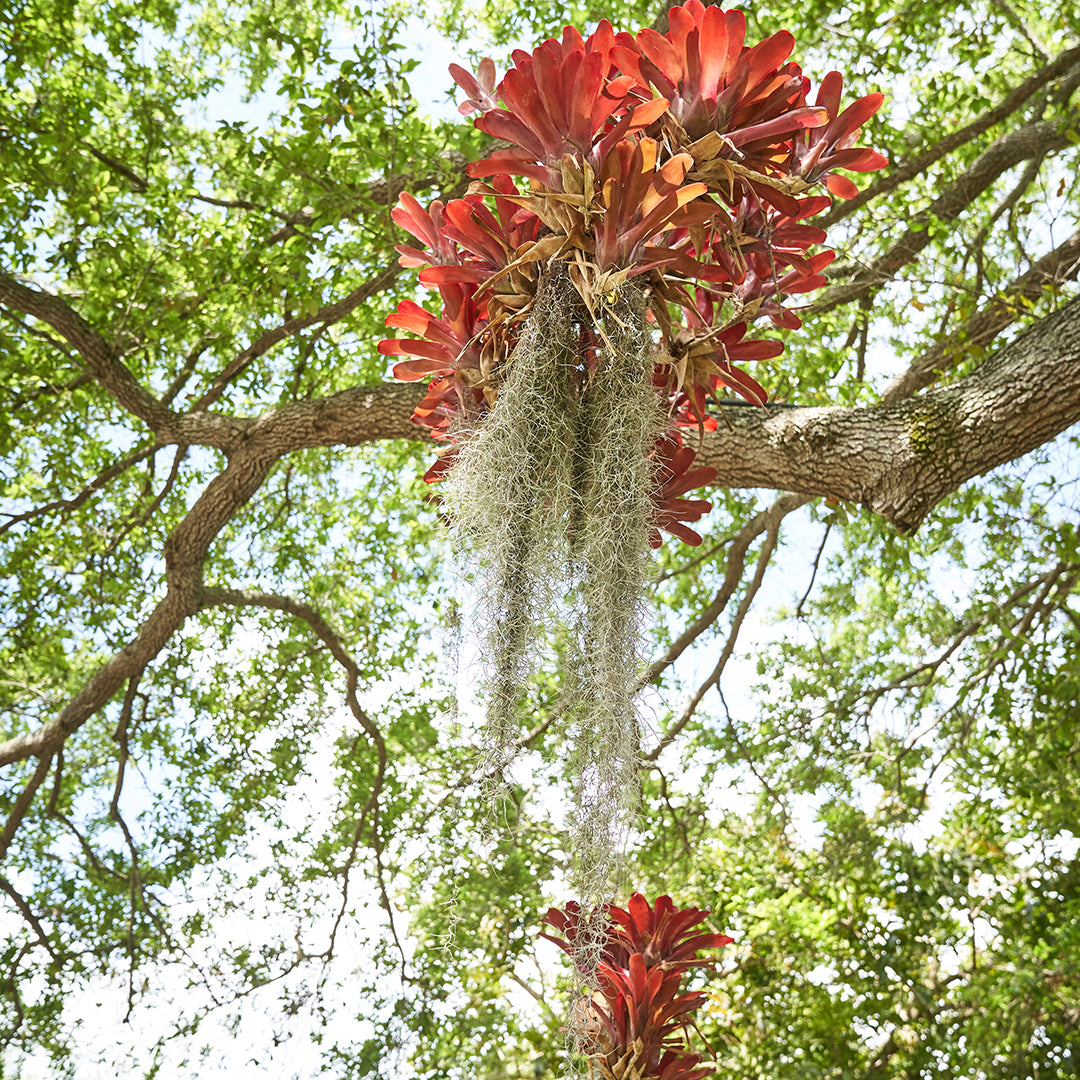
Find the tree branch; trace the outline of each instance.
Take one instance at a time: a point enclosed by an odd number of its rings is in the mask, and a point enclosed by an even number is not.
[[[45,754],[40,757],[37,767],[17,799],[0,834],[0,862],[2,862],[13,839],[34,798],[35,794],[49,774],[53,758],[51,754]]]
[[[940,140],[923,153],[901,165],[895,166],[850,200],[837,200],[829,212],[814,220],[815,225],[826,228],[848,216],[856,210],[908,180],[925,172],[930,166],[956,149],[973,140],[1007,117],[1022,105],[1039,90],[1080,63],[1080,46],[1075,46],[1058,55],[1054,61],[1038,71],[1016,87],[998,104],[968,124]]]
[[[778,529],[784,517],[806,503],[808,498],[788,494],[780,497],[767,509],[758,513],[743,525],[735,536],[728,556],[724,580],[711,603],[694,622],[673,642],[664,655],[653,662],[643,673],[639,682],[639,689],[654,681],[681,656],[683,652],[713,625],[726,608],[743,577],[747,552],[754,540],[764,533],[771,533]],[[656,760],[654,753],[649,760]]]
[[[732,419],[732,429],[707,435],[701,448],[702,464],[716,466],[721,487],[770,487],[797,493],[794,497],[827,496],[864,504],[902,529],[913,530],[940,499],[971,478],[1031,450],[1080,420],[1080,299],[1074,301],[1037,324],[963,380],[915,399],[865,408],[792,409],[773,415],[743,410]],[[419,435],[407,417],[425,390],[418,385],[390,385],[355,389],[321,401],[294,403],[251,422],[200,414],[186,418],[188,426],[231,425],[233,452],[228,468],[209,485],[166,543],[167,592],[134,638],[100,668],[56,716],[41,728],[0,743],[0,765],[34,756],[45,759],[159,653],[174,632],[204,601],[201,578],[203,559],[221,529],[260,486],[276,460],[287,453],[312,446],[350,445]],[[65,322],[73,313],[61,301]]]
[[[1008,132],[993,142],[966,171],[927,208],[911,218],[908,230],[883,254],[870,265],[855,272],[849,281],[832,287],[806,309],[808,314],[821,314],[863,297],[890,280],[901,267],[913,260],[933,239],[935,223],[946,223],[954,220],[1003,173],[1021,162],[1070,145],[1060,121],[1042,121]]]
[[[1027,452],[1080,421],[1080,300],[1075,300],[1039,322],[965,378],[910,401],[890,389],[888,401],[871,407],[790,408],[782,411],[732,410],[729,429],[704,435],[698,462],[717,468],[717,486],[731,488],[759,487],[861,503],[905,531],[914,529],[938,501],[970,479]],[[426,391],[421,384],[388,384],[353,389],[331,397],[284,406],[255,421],[245,421],[242,445],[269,457],[318,446],[357,445],[384,439],[423,438],[423,432],[409,421],[410,412]],[[1013,284],[1013,295],[1030,295],[1072,263],[1071,238]],[[1007,310],[995,307],[971,323],[968,332],[982,336],[1013,318]],[[939,361],[929,354],[917,363],[911,386],[918,385]],[[196,416],[188,424],[192,442],[199,442]]]
[[[0,889],[10,898],[37,936],[38,942],[49,954],[54,964],[59,964],[59,959],[49,940],[47,933],[39,920],[25,899],[10,883],[5,877],[0,876]]]
[[[764,576],[778,541],[780,523],[784,515],[779,510],[784,500],[777,500],[767,513],[768,523],[765,532],[765,540],[759,553],[754,575],[739,604],[719,658],[712,672],[696,691],[679,719],[666,730],[656,746],[645,756],[645,760],[654,761],[678,736],[692,718],[709,688],[718,685],[724,670],[733,653],[742,625],[764,580]]]
[[[718,431],[705,439],[699,459],[718,470],[718,484],[727,487],[770,487],[864,504],[904,531],[915,530],[936,503],[968,480],[1033,449],[1080,421],[1080,298],[1035,325],[964,379],[913,399],[865,408],[812,408],[786,411],[770,416],[748,411],[733,419],[732,431]]]
[[[138,450],[116,462],[93,479],[76,495],[69,499],[59,499],[33,508],[20,514],[10,515],[7,520],[0,524],[0,535],[17,524],[51,512],[55,510],[73,510],[84,504],[94,493],[107,486],[109,482],[122,474],[135,465],[156,453],[160,446],[154,443]]]
[[[372,824],[370,847],[376,861],[376,876],[392,936],[400,954],[404,971],[405,955],[398,936],[385,884],[385,874],[382,857],[385,844],[379,825],[378,800],[384,783],[388,761],[388,754],[384,738],[378,727],[360,705],[357,695],[361,671],[338,635],[314,607],[291,597],[254,590],[207,587],[202,590],[203,606],[257,607],[284,612],[306,623],[346,673],[346,699],[350,710],[375,749],[377,757],[377,765],[368,798],[357,815],[349,852],[342,873],[342,894],[338,912],[330,934],[329,945],[323,956],[329,958],[333,953],[338,932],[347,909],[349,894],[350,873],[355,862],[367,819],[371,816]]]
[[[202,599],[202,567],[207,553],[216,536],[263,483],[277,457],[247,446],[233,455],[227,468],[210,482],[198,500],[169,537],[164,547],[167,591],[133,639],[103,664],[55,717],[35,731],[11,738],[0,744],[0,766],[30,757],[51,757],[68,737],[108,702],[124,683],[140,674],[157,655],[186,618],[198,610]]]
[[[382,783],[387,761],[387,751],[381,732],[360,705],[357,696],[361,671],[337,634],[314,608],[292,597],[246,589],[229,589],[221,587],[204,587],[200,593],[200,606],[258,607],[284,612],[306,623],[348,675],[346,695],[350,710],[375,747],[378,758],[377,780],[373,785],[372,797],[376,796]]]
[[[974,347],[984,349],[997,335],[1027,312],[1024,301],[1034,304],[1045,295],[1045,290],[1075,279],[1080,271],[1080,229],[1063,243],[1032,264],[1030,268],[1001,291],[989,305],[975,314],[959,331],[935,344],[912,363],[906,372],[889,383],[881,395],[880,404],[890,404],[910,397],[936,380],[940,374],[955,366]]]
[[[192,411],[204,410],[220,397],[226,386],[252,362],[280,342],[313,325],[334,323],[342,319],[374,295],[388,288],[402,272],[395,259],[372,278],[356,288],[342,299],[323,306],[312,315],[293,317],[263,333],[228,364],[214,380],[210,388],[192,405]]]
[[[63,298],[22,284],[7,274],[0,273],[0,305],[33,317],[48,325],[81,356],[93,377],[117,402],[155,431],[171,429],[175,415],[137,381],[99,332],[92,327]]]

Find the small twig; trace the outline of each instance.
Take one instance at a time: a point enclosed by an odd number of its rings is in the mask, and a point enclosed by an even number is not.
[[[134,529],[147,522],[158,509],[178,479],[180,467],[190,448],[185,444],[178,444],[170,472],[160,491],[141,514],[134,509],[127,515],[127,519],[120,522],[117,532],[113,536],[103,556],[107,558],[115,552],[123,538]]]
[[[833,525],[833,521],[829,521],[827,525],[820,545],[813,563],[811,578],[806,590],[799,602],[794,614],[796,619],[801,619],[803,615],[803,608],[813,588],[819,568],[820,561]]]
[[[133,191],[140,194],[146,192],[149,185],[147,180],[135,172],[122,162],[98,149],[84,139],[80,139],[79,143],[87,150],[100,162],[127,179]]]
[[[544,995],[536,991],[512,971],[508,971],[505,975],[509,978],[517,985],[530,994],[535,1001],[542,1005],[546,1005]]]
[[[810,501],[810,496],[782,494],[767,510],[760,512],[744,525],[735,536],[728,557],[724,581],[710,605],[699,617],[668,649],[664,655],[649,665],[639,680],[637,688],[642,689],[657,678],[680,657],[686,649],[713,625],[725,609],[742,579],[747,551],[754,540],[763,533],[779,525],[785,516]]]
[[[656,580],[658,584],[684,573],[709,559],[733,540],[738,534],[732,533],[714,544],[704,552],[679,567],[665,572],[659,575]]]
[[[666,775],[654,761],[651,766],[660,778],[661,797],[666,805],[680,837],[683,853],[692,860],[694,854],[690,843],[689,832],[684,820],[678,813],[670,797]]]
[[[722,690],[718,685],[717,689],[726,718],[728,732],[734,741],[742,759],[746,764],[755,778],[783,812],[786,818],[788,813],[787,806],[782,796],[769,783],[759,771],[754,755],[750,753],[740,737]]]
[[[856,381],[861,382],[865,379],[866,365],[866,355],[868,346],[869,324],[869,314],[871,307],[871,297],[867,294],[861,298],[859,304],[860,314],[857,320],[860,329],[856,357]]]
[[[293,219],[301,219],[306,216],[301,213],[287,213],[272,207],[241,199],[224,199],[193,192],[190,196],[192,200],[223,208],[248,210],[268,214],[288,223],[292,223]]]
[[[21,914],[37,935],[38,942],[48,953],[55,965],[60,965],[60,960],[48,939],[48,935],[26,900],[11,884],[5,877],[0,876],[0,889],[12,899]]]
[[[17,524],[51,512],[56,510],[69,511],[79,508],[94,494],[133,466],[153,455],[161,446],[155,442],[131,454],[109,467],[87,484],[79,494],[69,499],[61,499],[36,507],[21,514],[11,516],[0,525],[0,535]]]
[[[402,272],[395,259],[371,279],[353,290],[346,297],[321,307],[311,315],[293,317],[264,332],[237,355],[214,379],[209,389],[191,405],[191,412],[204,410],[221,396],[227,386],[253,362],[280,342],[295,335],[307,327],[318,324],[329,325],[340,321],[372,296],[387,289]]]
[[[135,1006],[135,973],[138,957],[136,926],[138,902],[142,893],[138,851],[131,833],[119,810],[119,801],[123,786],[129,752],[128,741],[128,729],[139,680],[139,674],[130,679],[125,695],[117,728],[113,737],[119,744],[117,774],[108,817],[121,827],[130,855],[129,894],[129,908],[127,934],[127,943],[129,960],[128,973],[127,1011],[124,1018],[125,1023],[129,1021]]]
[[[338,930],[347,908],[350,873],[356,859],[365,826],[370,818],[371,838],[368,845],[375,857],[377,879],[382,905],[387,914],[391,934],[400,955],[403,977],[406,969],[406,957],[398,936],[386,885],[382,856],[385,844],[381,831],[378,801],[385,778],[388,756],[384,738],[375,723],[361,707],[357,695],[360,679],[360,669],[345,647],[340,637],[313,607],[291,597],[257,591],[207,587],[202,590],[202,606],[260,607],[284,612],[305,622],[346,672],[346,700],[349,708],[377,752],[377,765],[368,798],[358,814],[349,853],[342,871],[343,882],[341,903],[331,932],[329,949],[323,955],[328,958],[332,953]]]
[[[765,539],[758,557],[754,576],[738,607],[719,659],[713,671],[695,693],[680,719],[665,732],[655,748],[644,756],[644,760],[655,761],[666,747],[670,745],[690,721],[708,689],[719,684],[719,680],[733,652],[743,622],[760,588],[767,568],[778,540],[781,517],[771,524],[766,533]]]
[[[386,885],[385,872],[382,859],[383,844],[379,830],[379,816],[377,806],[373,814],[373,835],[379,841],[371,846],[375,857],[376,877],[380,895],[380,903],[385,911],[391,935],[400,958],[400,968],[403,981],[407,979],[407,963],[405,953],[398,935],[392,907]]]
[[[1029,26],[1010,4],[1005,0],[991,0],[992,4],[1004,13],[1030,45],[1039,59],[1045,62],[1049,59],[1049,49],[1043,42],[1039,40]]]

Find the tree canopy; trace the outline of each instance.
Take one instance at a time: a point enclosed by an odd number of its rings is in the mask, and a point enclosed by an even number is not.
[[[425,201],[464,193],[466,163],[490,152],[488,136],[416,104],[418,15],[402,6],[49,2],[6,0],[0,145],[1,706],[0,1067],[16,1075],[115,1073],[209,1076],[219,1064],[299,1076],[484,1078],[557,1075],[562,1067],[563,965],[539,935],[542,913],[565,898],[568,822],[561,721],[566,643],[555,633],[522,704],[511,800],[495,814],[480,796],[475,642],[460,630],[469,594],[425,469],[432,449],[409,418],[425,387],[394,382],[377,345],[398,302],[421,294],[397,259],[391,210],[403,189]],[[774,4],[746,10],[755,39],[790,29],[807,74],[841,70],[852,94],[886,94],[863,139],[891,161],[821,215],[839,256],[784,338],[784,355],[753,364],[771,406],[722,403],[718,430],[702,433],[698,460],[718,471],[699,549],[670,541],[655,554],[650,658],[639,679],[649,731],[642,759],[643,802],[628,858],[626,889],[712,910],[711,927],[732,937],[716,972],[695,975],[707,1001],[698,1023],[723,1075],[765,1077],[1063,1077],[1080,1069],[1080,551],[1075,423],[1080,419],[1080,109],[1080,18],[1073,4],[1007,0]],[[622,30],[664,21],[657,5],[449,3],[428,16],[468,62],[608,17]]]

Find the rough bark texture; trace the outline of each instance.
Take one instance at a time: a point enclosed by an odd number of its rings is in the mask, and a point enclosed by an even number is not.
[[[963,380],[908,400],[864,408],[822,408],[787,410],[772,416],[740,416],[731,433],[722,430],[706,440],[700,458],[719,469],[718,485],[731,487],[758,486],[854,501],[870,508],[904,531],[914,530],[939,500],[969,480],[1044,443],[1080,420],[1080,299],[1042,321]]]
[[[971,375],[917,397],[908,396],[957,363],[1013,320],[1011,298],[1038,294],[1044,282],[1074,277],[1080,260],[1074,235],[1005,291],[1003,300],[974,317],[964,338],[931,351],[888,388],[881,404],[872,407],[787,409],[771,415],[748,409],[729,410],[730,428],[705,436],[699,460],[716,468],[721,487],[763,487],[857,502],[869,507],[903,530],[913,530],[940,499],[968,480],[1041,444],[1080,420],[1080,299],[1035,324],[1018,340],[995,354]],[[324,399],[289,404],[260,417],[230,417],[201,408],[182,414],[171,411],[140,386],[100,336],[59,299],[0,277],[0,301],[44,321],[82,355],[100,383],[152,429],[159,445],[206,445],[230,454],[230,468],[212,483],[170,542],[171,551],[200,552],[186,537],[210,538],[199,522],[216,529],[255,491],[272,462],[297,450],[423,436],[408,417],[425,388],[416,384],[389,384],[355,388]],[[231,492],[217,515],[208,508],[220,488]],[[234,481],[243,462],[253,471],[251,484]]]

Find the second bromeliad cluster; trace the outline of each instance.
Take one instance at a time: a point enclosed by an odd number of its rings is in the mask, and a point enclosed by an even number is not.
[[[467,166],[474,181],[466,197],[425,207],[404,193],[392,217],[425,247],[399,246],[402,265],[421,267],[419,281],[440,294],[439,314],[404,300],[386,322],[418,337],[382,341],[383,354],[408,356],[393,369],[399,380],[432,380],[412,419],[450,444],[425,476],[437,480],[453,465],[457,433],[474,429],[498,397],[501,380],[546,268],[562,262],[596,330],[584,335],[579,363],[586,379],[605,312],[630,278],[646,287],[657,346],[653,385],[669,406],[671,425],[652,450],[658,477],[653,524],[692,544],[701,540],[684,522],[697,521],[710,504],[680,497],[713,478],[711,469],[690,469],[695,452],[682,444],[681,429],[716,429],[706,410],[708,397],[734,393],[764,406],[767,392],[738,365],[782,353],[782,342],[749,335],[750,322],[764,316],[781,328],[801,325],[785,298],[815,289],[834,252],[809,250],[825,240],[825,231],[806,222],[831,204],[816,188],[846,199],[858,191],[836,168],[870,172],[887,164],[883,154],[852,145],[884,96],[870,93],[841,110],[842,75],[829,72],[810,104],[810,81],[792,61],[793,35],[783,30],[751,47],[745,46],[746,16],[691,0],[669,11],[669,31],[616,32],[605,20],[587,40],[571,27],[531,52],[514,51],[514,65],[497,85],[493,61],[483,60],[475,76],[454,64],[450,71],[467,96],[462,112],[478,112],[475,127],[510,146]]]
[[[590,1075],[606,1080],[703,1080],[713,1072],[709,1066],[701,1067],[702,1056],[690,1047],[686,1038],[692,1014],[706,1002],[706,993],[686,989],[682,979],[693,969],[714,967],[701,953],[734,942],[730,936],[698,929],[710,912],[699,908],[677,908],[669,896],[660,896],[652,906],[641,893],[634,893],[625,910],[611,905],[587,914],[573,901],[563,910],[551,907],[543,921],[565,935],[562,939],[546,933],[540,934],[567,952],[578,968],[579,977],[595,988],[589,997],[578,999],[569,1029],[576,1049],[589,1059]]]

